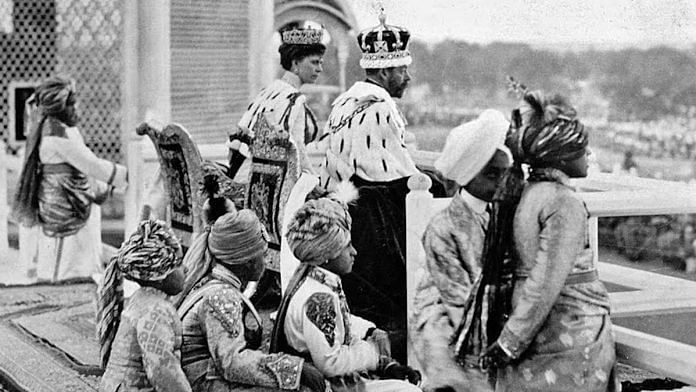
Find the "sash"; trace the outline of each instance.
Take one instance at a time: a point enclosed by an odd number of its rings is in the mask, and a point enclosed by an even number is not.
[[[44,233],[50,237],[66,237],[74,234],[86,225],[91,211],[91,205],[94,200],[87,176],[70,165],[65,163],[58,164],[43,164],[41,181],[38,190],[38,217]]]
[[[276,316],[276,321],[271,336],[269,351],[271,353],[285,352],[286,353],[306,357],[290,346],[287,340],[284,329],[284,323],[288,310],[290,302],[308,276],[308,273],[311,269],[311,265],[302,262],[295,271],[287,287]]]
[[[269,353],[276,353],[281,352],[301,357],[307,361],[312,362],[310,353],[300,353],[289,345],[284,329],[284,323],[291,300],[307,278],[313,267],[312,264],[302,263],[295,272],[289,283],[280,305],[272,333],[270,342]],[[359,373],[355,372],[344,375],[336,376],[327,378],[331,385],[331,390],[337,392],[365,392],[365,386],[364,380]]]

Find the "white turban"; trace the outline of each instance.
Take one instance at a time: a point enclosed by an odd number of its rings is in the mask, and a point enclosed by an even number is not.
[[[436,169],[440,171],[446,178],[456,181],[460,185],[466,185],[482,170],[498,149],[504,151],[509,157],[509,151],[504,143],[509,124],[501,112],[491,109],[487,109],[474,120],[463,124],[455,128],[449,133],[443,150],[440,156],[434,163]]]

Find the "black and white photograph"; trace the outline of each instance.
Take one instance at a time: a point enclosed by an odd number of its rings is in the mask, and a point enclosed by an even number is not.
[[[675,0],[0,0],[0,392],[331,392],[579,392],[696,391],[696,1]]]

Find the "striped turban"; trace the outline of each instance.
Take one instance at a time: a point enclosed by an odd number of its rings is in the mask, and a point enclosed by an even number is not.
[[[222,264],[233,265],[243,264],[264,254],[267,248],[267,235],[262,224],[254,212],[248,209],[237,211],[229,212],[217,219],[211,228],[208,240],[208,248],[211,254]]]
[[[309,200],[296,212],[288,226],[286,237],[291,250],[296,258],[305,263],[322,264],[328,260],[336,258],[351,241],[350,233],[352,221],[346,205],[339,201],[329,198],[321,198],[314,200]]]
[[[55,115],[64,111],[67,106],[70,95],[75,93],[75,82],[71,78],[58,76],[54,76],[49,78],[38,86],[34,95],[35,102],[42,111],[48,115]]]
[[[576,117],[576,111],[560,96],[545,97],[541,91],[534,91],[525,94],[522,102],[519,108],[513,111],[511,130],[507,137],[506,144],[512,152],[515,162],[528,164],[532,167],[544,167],[560,161],[572,161],[584,155],[588,142],[588,135],[583,124]]]
[[[161,281],[182,264],[181,246],[171,230],[162,221],[148,220],[140,223],[136,231],[122,245],[117,254],[110,261],[105,271],[103,284],[99,290],[97,320],[97,332],[100,345],[101,364],[104,369],[109,359],[112,344],[118,327],[123,305],[123,290],[122,286],[124,277],[141,281]]]

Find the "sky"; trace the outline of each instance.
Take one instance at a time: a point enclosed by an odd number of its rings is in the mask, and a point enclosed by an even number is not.
[[[696,0],[383,0],[387,15],[387,23],[407,27],[414,38],[433,43],[450,38],[485,44],[493,41],[522,42],[533,44],[566,44],[616,47],[665,45],[689,47],[696,42]],[[351,6],[361,29],[372,27],[378,23],[374,9],[375,0],[346,0]]]

